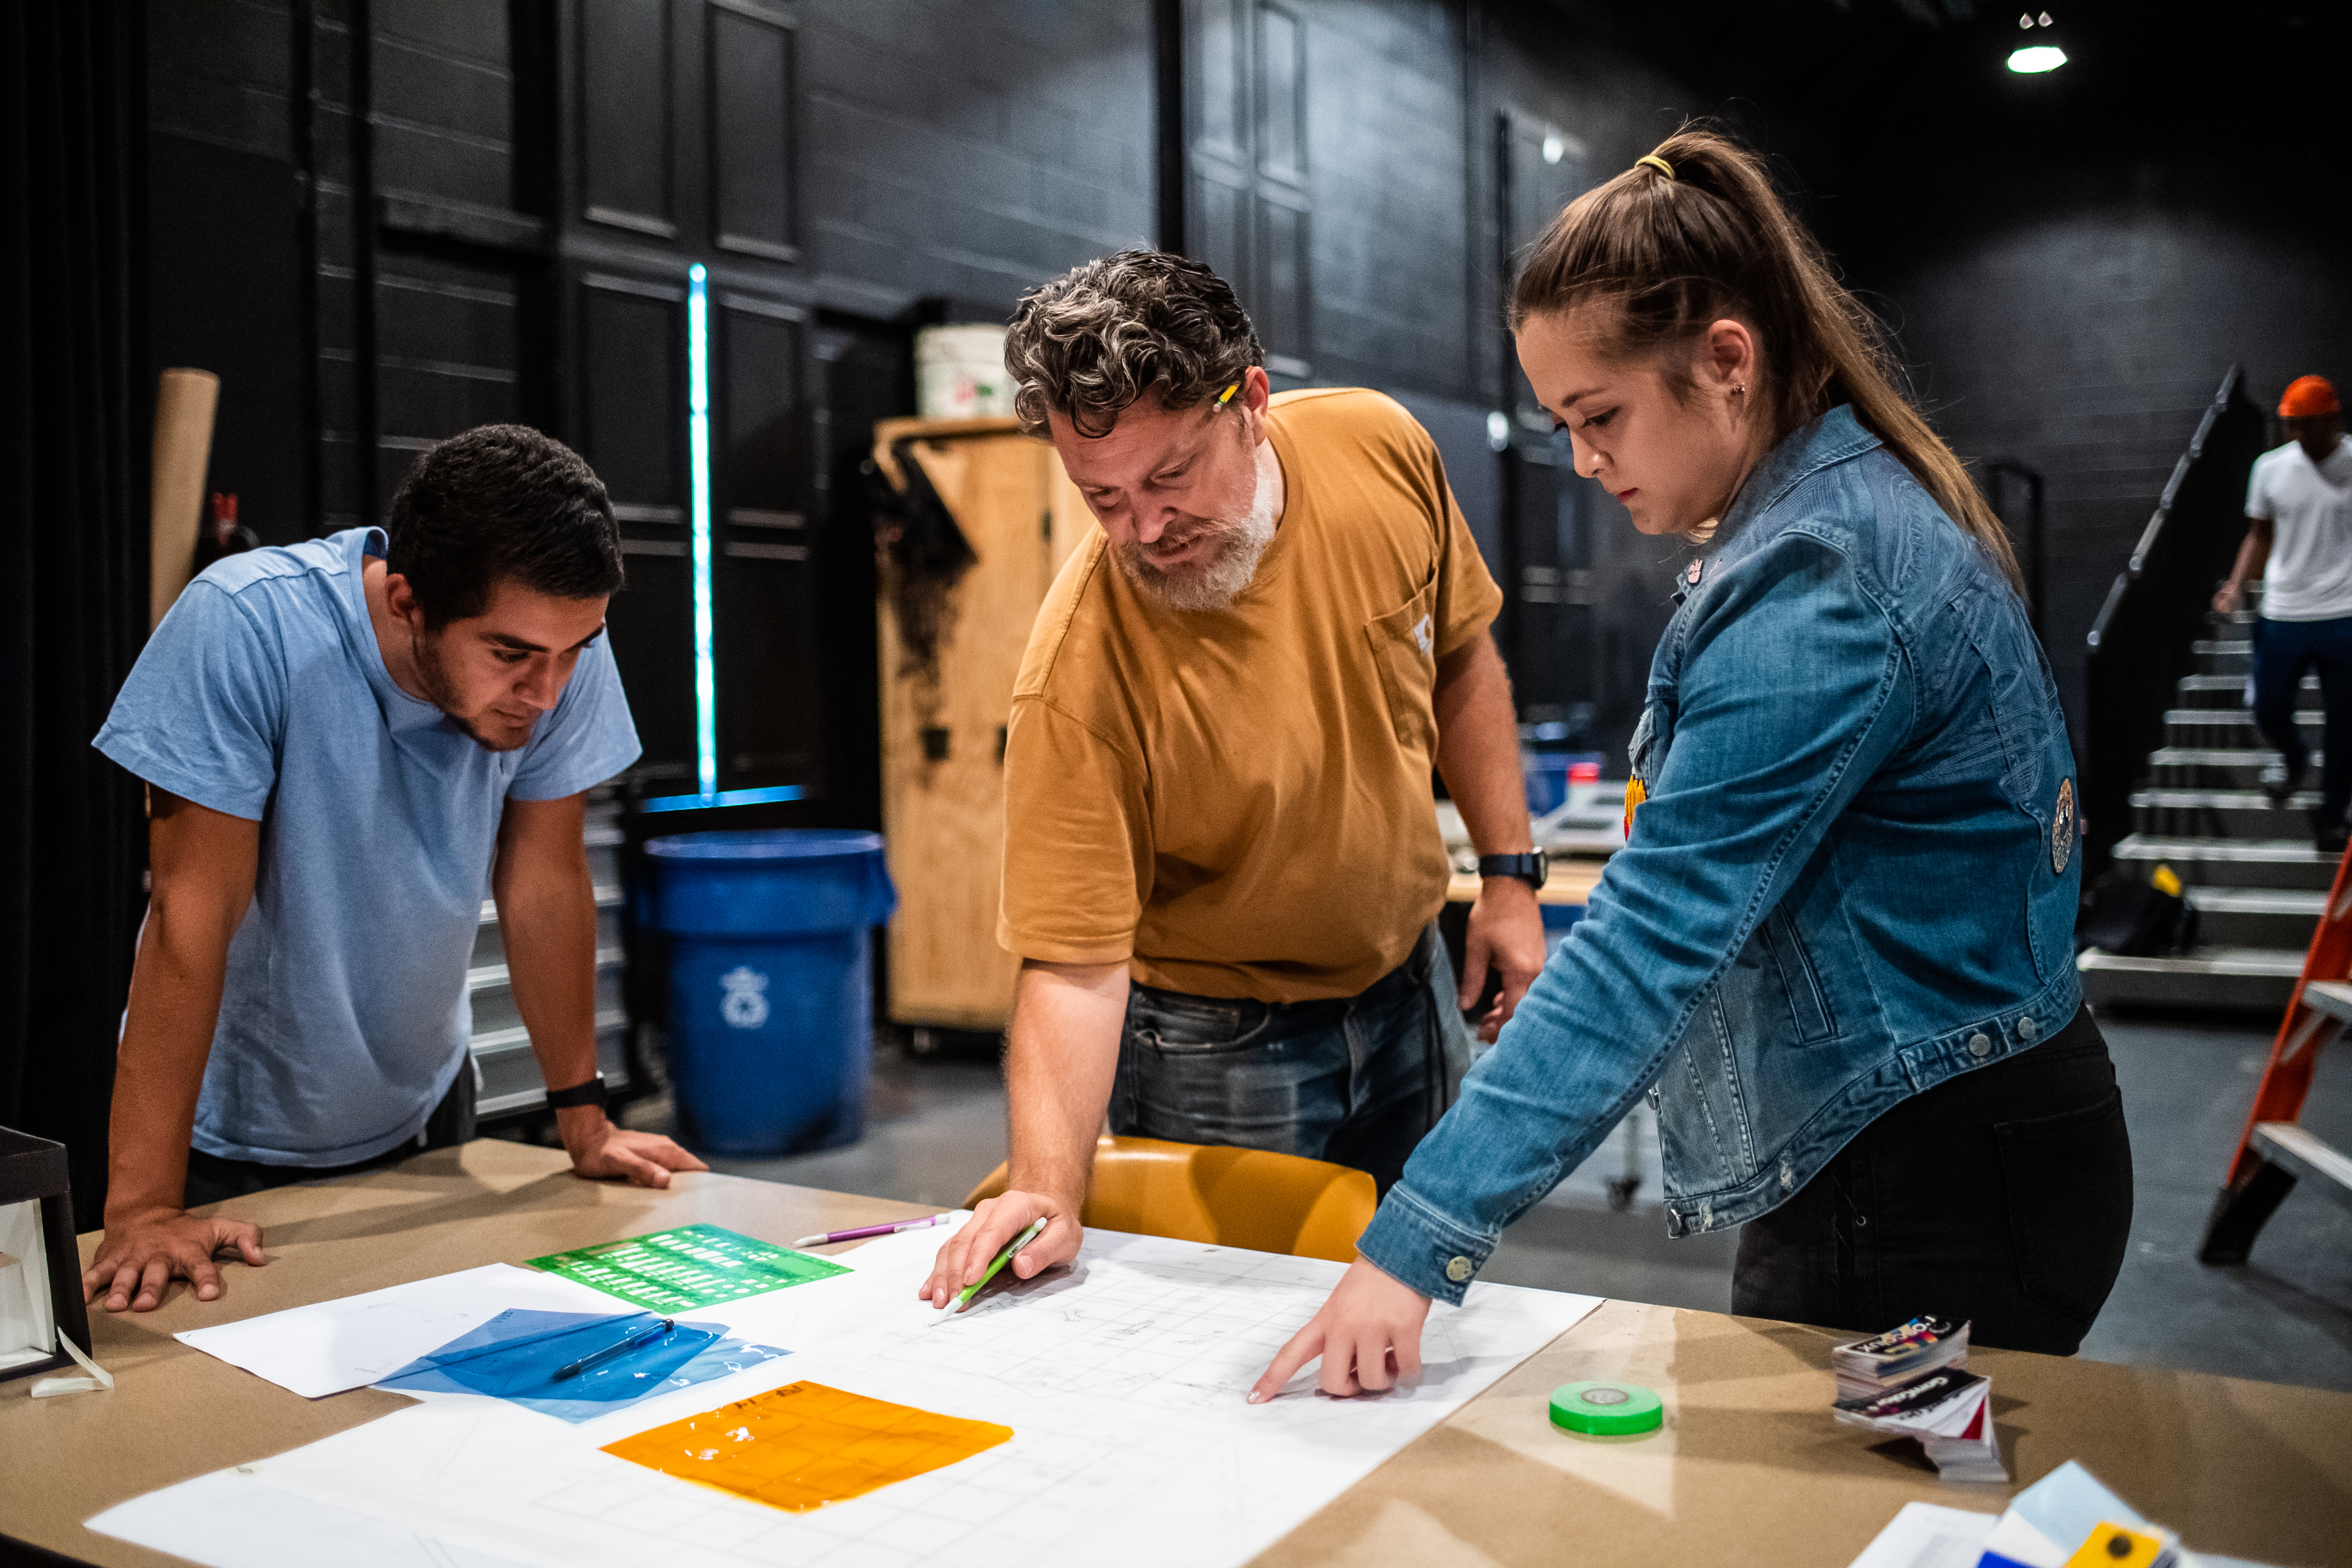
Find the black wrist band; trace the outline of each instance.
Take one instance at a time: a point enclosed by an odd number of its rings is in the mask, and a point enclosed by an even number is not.
[[[1483,878],[1500,876],[1517,878],[1540,891],[1548,878],[1549,858],[1547,851],[1538,849],[1529,853],[1481,857],[1477,863],[1478,874]]]
[[[593,1105],[603,1109],[607,1103],[608,1098],[606,1089],[600,1073],[583,1083],[562,1090],[551,1090],[547,1093],[545,1102],[547,1109],[557,1110]]]

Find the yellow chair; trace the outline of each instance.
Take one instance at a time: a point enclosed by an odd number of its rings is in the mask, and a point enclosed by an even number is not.
[[[1275,1152],[1108,1135],[1098,1138],[1092,1184],[1080,1218],[1087,1226],[1346,1262],[1354,1261],[1356,1240],[1369,1225],[1377,1206],[1377,1187],[1370,1173],[1338,1164]],[[964,1200],[966,1209],[1006,1191],[1009,1168],[1002,1164]]]

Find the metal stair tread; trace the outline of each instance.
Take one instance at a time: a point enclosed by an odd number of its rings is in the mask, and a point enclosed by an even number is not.
[[[2263,765],[2280,761],[2280,754],[2274,750],[2261,748],[2207,748],[2166,746],[2151,752],[2150,766],[2180,765],[2231,766]]]
[[[2307,810],[2316,807],[2320,800],[2316,790],[2299,791],[2290,797],[2285,808],[2274,807],[2265,794],[2259,790],[2156,788],[2134,792],[2128,798],[2128,805],[2137,808],[2185,810],[2191,809],[2227,810]]]
[[[2228,839],[2200,837],[2157,837],[2135,833],[2117,842],[2112,853],[2116,858],[2140,860],[2175,859],[2309,865],[2331,864],[2333,858],[2324,858],[2308,837],[2263,839]]]
[[[2278,915],[2307,918],[2315,922],[2325,913],[2327,894],[2316,890],[2224,887],[2192,887],[2183,889],[2189,905],[2204,912]]]
[[[2163,721],[2168,724],[2242,725],[2251,730],[2255,726],[2252,712],[2242,708],[2175,708],[2165,710]],[[2297,710],[2297,721],[2317,726],[2323,722],[2322,714],[2315,709]]]
[[[2296,950],[2229,947],[2199,947],[2181,957],[2133,957],[2110,954],[2095,948],[2086,949],[2077,957],[2078,971],[2151,974],[2234,976],[2293,980],[2300,976],[2305,954]]]
[[[2242,674],[2195,674],[2180,677],[2179,691],[2242,691],[2247,682],[2247,677]],[[2300,679],[2299,689],[2315,691],[2320,689],[2318,679],[2315,674],[2306,674]]]
[[[623,890],[618,883],[595,884],[593,890],[595,907],[601,910],[620,907],[624,899]],[[495,924],[499,919],[495,900],[485,900],[481,904],[478,916],[478,923],[484,925]]]
[[[504,963],[468,969],[467,975],[467,987],[470,995],[508,984],[510,977],[509,966]],[[625,963],[625,951],[618,947],[599,948],[595,953],[595,970],[601,973],[621,969]]]
[[[530,1050],[529,1027],[520,1025],[507,1027],[476,1034],[469,1039],[469,1052],[476,1057],[488,1057],[502,1053]],[[603,1009],[594,1014],[593,1026],[598,1035],[625,1027],[628,1022],[627,1013],[622,1009]]]

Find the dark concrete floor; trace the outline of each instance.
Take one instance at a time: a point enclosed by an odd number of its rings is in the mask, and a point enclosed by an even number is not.
[[[2130,1251],[2116,1289],[2081,1352],[2089,1357],[2352,1391],[2352,1210],[2306,1188],[2293,1193],[2270,1222],[2246,1266],[2219,1269],[2198,1264],[2194,1255],[2269,1048],[2269,1029],[2228,1023],[2137,1020],[2105,1020],[2132,1132],[2137,1193]],[[1654,1129],[1643,1112],[1509,1231],[1484,1275],[1494,1280],[1717,1310],[1728,1310],[1736,1232],[1669,1241],[1659,1213]],[[918,1058],[890,1047],[879,1052],[867,1136],[849,1148],[772,1160],[713,1163],[736,1174],[950,1206],[1005,1156],[1003,1097],[993,1057],[984,1050]],[[2336,1148],[2352,1148],[2352,1047],[2327,1047],[2304,1121]],[[1611,1209],[1605,1182],[1626,1173],[1626,1138],[1633,1136],[1639,1182],[1629,1209]],[[633,1106],[629,1124],[667,1130],[671,1118],[666,1099]]]

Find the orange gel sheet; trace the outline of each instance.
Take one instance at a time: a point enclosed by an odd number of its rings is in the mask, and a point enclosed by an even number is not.
[[[799,1382],[605,1445],[604,1451],[648,1468],[793,1512],[806,1511],[959,1462],[1013,1436],[1009,1426],[936,1414],[807,1382]]]

